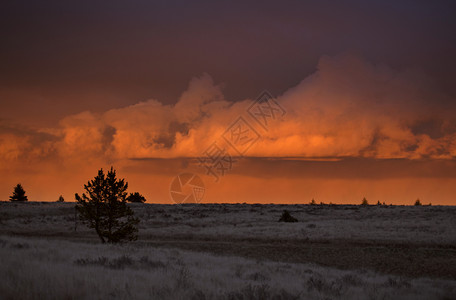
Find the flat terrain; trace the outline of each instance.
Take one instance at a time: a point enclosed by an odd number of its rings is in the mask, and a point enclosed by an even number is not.
[[[351,299],[358,295],[375,299],[380,294],[385,299],[401,297],[405,299],[426,295],[426,299],[449,299],[456,294],[456,207],[430,206],[363,206],[341,205],[255,205],[237,204],[164,205],[142,204],[132,204],[135,214],[141,218],[139,240],[124,247],[154,251],[176,251],[181,254],[211,256],[214,260],[225,259],[233,262],[234,276],[244,280],[245,287],[229,284],[221,289],[226,293],[218,294],[213,284],[199,289],[206,297],[237,299],[232,293],[239,293],[248,299],[245,288],[249,286],[253,289],[268,284],[268,299],[283,295],[277,299],[302,298],[306,295],[311,298],[342,298]],[[106,247],[98,244],[98,237],[75,218],[74,203],[14,203],[0,202],[0,236],[4,236],[4,252],[12,245],[42,243],[47,240],[46,248],[55,243],[71,243],[71,247],[87,245],[91,247]],[[246,280],[237,268],[241,259],[256,266],[265,265],[274,269],[273,264],[285,265],[300,272],[304,269],[315,273],[316,268],[322,268],[339,279],[325,281],[319,276],[309,277],[305,284],[294,276],[290,281],[300,281],[300,287],[290,287],[281,294],[279,287],[287,285],[273,280],[270,271],[261,271],[258,280]],[[297,224],[277,222],[285,208],[298,220]],[[338,281],[353,276],[364,282]],[[376,277],[371,286],[364,278]],[[164,293],[162,298],[175,298],[178,294],[170,295]],[[427,284],[420,282],[420,288],[413,283],[427,279]],[[341,287],[338,292],[333,291],[338,283]],[[189,295],[182,291],[181,297],[185,298]],[[193,273],[199,271],[196,263]],[[323,280],[317,284],[311,280]],[[20,238],[20,243],[11,241]],[[377,289],[377,292],[371,293],[371,289]]]

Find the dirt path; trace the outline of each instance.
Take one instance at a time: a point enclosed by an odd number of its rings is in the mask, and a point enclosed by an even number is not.
[[[368,269],[387,274],[401,275],[411,277],[421,277],[444,278],[456,280],[456,246],[422,245],[407,245],[396,243],[383,243],[348,241],[293,241],[241,240],[205,239],[201,240],[167,239],[159,239],[146,244],[163,247],[174,247],[187,250],[245,257],[253,259],[278,261],[283,262],[313,263],[324,266],[334,267],[342,269]]]
[[[141,236],[135,244],[139,246],[146,246],[176,248],[193,251],[213,253],[219,255],[238,256],[258,260],[268,260],[280,262],[301,263],[314,263],[319,265],[344,269],[367,269],[386,274],[400,275],[410,277],[419,277],[442,278],[456,280],[456,245],[416,244],[408,244],[392,242],[341,240],[321,240],[317,241],[301,240],[246,239],[220,237],[188,237],[179,235],[173,236],[149,236]],[[98,242],[96,235],[84,233],[73,233],[17,232],[10,232],[0,232],[7,235],[70,240],[80,242]]]

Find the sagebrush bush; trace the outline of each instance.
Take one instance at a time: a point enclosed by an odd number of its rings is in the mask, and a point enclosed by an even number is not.
[[[290,215],[290,213],[286,210],[284,210],[280,219],[279,218],[279,222],[298,222],[298,220]]]

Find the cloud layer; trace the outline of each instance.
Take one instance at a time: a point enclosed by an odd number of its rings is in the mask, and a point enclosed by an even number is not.
[[[67,164],[96,161],[107,163],[128,159],[151,158],[199,157],[215,140],[220,142],[223,134],[240,115],[254,128],[260,137],[259,141],[250,147],[244,155],[256,157],[350,157],[419,159],[424,158],[453,159],[456,155],[456,130],[455,107],[448,104],[450,99],[434,88],[431,80],[417,70],[394,70],[385,65],[371,63],[352,55],[344,55],[336,57],[322,57],[315,73],[281,95],[276,99],[286,111],[285,116],[270,123],[266,131],[246,113],[254,98],[232,103],[225,99],[220,85],[215,84],[208,74],[193,78],[175,105],[165,105],[154,99],[99,114],[88,111],[64,117],[57,128],[26,129],[10,124],[0,124],[0,160],[5,164],[49,160]]]
[[[411,204],[417,197],[434,203],[454,204],[455,180],[453,169],[456,155],[456,110],[450,98],[438,90],[429,78],[418,70],[394,70],[385,65],[372,63],[351,55],[333,57],[322,57],[314,74],[277,97],[277,102],[286,110],[286,114],[273,120],[269,117],[267,128],[262,127],[248,112],[255,98],[232,102],[224,97],[222,86],[215,83],[207,73],[193,79],[174,105],[166,105],[156,100],[150,100],[100,113],[87,111],[63,117],[54,128],[32,128],[0,120],[0,173],[3,179],[0,183],[0,199],[6,200],[15,184],[22,182],[32,200],[56,200],[61,193],[69,200],[100,167],[115,166],[121,177],[128,179],[132,191],[140,191],[152,202],[169,203],[168,186],[173,177],[183,171],[200,173],[208,187],[205,202],[308,202],[313,196],[319,201],[339,203],[358,203],[362,197],[390,202]],[[247,149],[229,173],[218,183],[197,164],[193,164],[214,142],[236,155],[225,139],[227,130],[240,117],[255,130],[258,140]]]

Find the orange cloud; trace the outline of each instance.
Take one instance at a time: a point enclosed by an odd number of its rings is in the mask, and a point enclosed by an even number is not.
[[[222,136],[233,121],[241,116],[258,132],[259,140],[248,149],[244,156],[283,159],[287,157],[308,158],[344,158],[348,157],[376,159],[438,159],[453,160],[456,156],[456,119],[453,115],[454,108],[446,95],[440,93],[422,73],[412,70],[397,71],[380,64],[372,64],[354,56],[346,55],[337,57],[322,57],[315,73],[277,97],[277,101],[287,111],[283,117],[271,120],[267,129],[261,127],[247,112],[247,108],[254,103],[254,99],[232,102],[224,98],[221,86],[214,83],[211,77],[206,74],[192,79],[187,89],[174,105],[165,105],[157,100],[150,100],[96,114],[88,111],[64,117],[55,128],[22,129],[0,123],[0,173],[11,174],[9,186],[26,174],[47,173],[40,178],[64,177],[58,185],[74,190],[76,186],[74,182],[92,174],[94,169],[104,166],[114,165],[126,170],[144,186],[148,185],[148,180],[133,171],[141,168],[142,159],[168,159],[164,161],[154,160],[155,167],[144,172],[152,172],[161,187],[167,179],[159,174],[175,174],[189,166],[186,160],[168,165],[173,158],[198,157],[215,141],[225,145],[232,155],[236,153],[223,141]],[[237,178],[262,176],[267,170],[257,165],[250,168],[240,168],[235,172]],[[280,165],[274,171],[277,176],[290,165]],[[292,185],[299,190],[300,181],[296,179]],[[324,177],[328,177],[334,171],[328,171]],[[294,174],[300,174],[304,170],[298,169]],[[396,168],[390,168],[390,172],[397,172]],[[318,186],[324,187],[324,183],[319,182]],[[259,178],[254,184],[260,185]],[[265,159],[263,165],[269,164]],[[431,194],[432,189],[425,192]],[[338,173],[342,179],[343,173]]]
[[[236,103],[225,100],[220,86],[215,85],[211,77],[206,74],[191,80],[188,89],[182,95],[175,105],[164,105],[156,100],[150,100],[126,107],[107,111],[99,115],[87,112],[65,117],[54,131],[57,139],[53,145],[62,160],[71,160],[77,157],[97,157],[110,160],[156,157],[166,158],[200,156],[209,145],[220,138],[230,124],[239,116],[244,116],[261,136],[261,140],[249,149],[248,156],[280,157],[291,156],[316,157],[341,156],[388,158],[406,158],[417,159],[423,157],[454,158],[456,149],[455,144],[456,122],[444,107],[434,105],[427,99],[446,99],[428,84],[425,76],[408,70],[399,72],[382,65],[375,65],[353,56],[347,55],[333,58],[325,57],[321,59],[316,72],[277,98],[287,112],[286,116],[274,122],[266,131],[247,115],[246,109],[254,102],[251,98]],[[29,147],[19,146],[27,142],[27,137],[3,136],[1,159],[12,159]],[[40,144],[33,147],[44,147]]]

